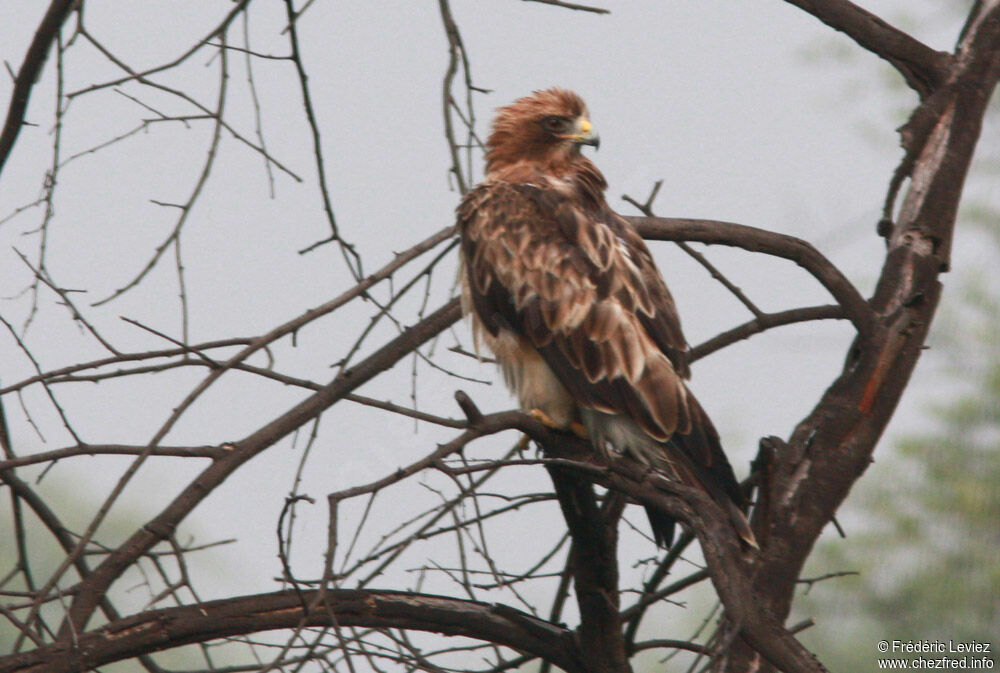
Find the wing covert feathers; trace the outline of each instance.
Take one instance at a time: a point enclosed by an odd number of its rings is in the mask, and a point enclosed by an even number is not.
[[[458,211],[469,296],[484,329],[494,336],[503,328],[527,337],[580,405],[607,413],[623,413],[634,419],[650,436],[664,442],[676,431],[686,432],[690,425],[687,396],[681,377],[687,373],[684,341],[672,299],[655,269],[649,252],[629,225],[607,208],[596,218],[557,190],[530,185],[487,181],[468,194]]]
[[[458,209],[463,263],[463,302],[473,317],[477,336],[503,344],[513,335],[521,348],[533,347],[581,410],[627,419],[645,433],[640,452],[652,454],[680,480],[703,488],[727,510],[739,535],[751,546],[757,546],[741,508],[745,502],[711,421],[683,383],[688,374],[686,346],[675,304],[640,236],[601,199],[575,198],[564,182],[540,175],[517,183],[490,178],[467,194]],[[674,524],[665,514],[653,512],[649,515],[659,544],[669,544]],[[519,363],[507,363],[505,371],[517,370]]]

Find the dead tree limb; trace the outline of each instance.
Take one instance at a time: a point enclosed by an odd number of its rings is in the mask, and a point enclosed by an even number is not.
[[[0,673],[77,673],[146,653],[209,640],[278,629],[291,629],[299,625],[412,629],[487,640],[552,661],[569,673],[585,673],[592,670],[576,658],[569,631],[510,607],[410,592],[328,589],[323,603],[313,608],[317,591],[288,591],[225,599],[188,606],[149,611],[114,621],[93,631],[79,634],[74,643],[65,641],[0,659]]]
[[[881,57],[893,65],[923,100],[947,80],[950,55],[934,50],[873,14],[847,0],[785,0],[811,14],[830,27],[851,37],[857,44]]]
[[[911,182],[895,224],[887,232],[887,254],[871,304],[878,321],[873,338],[858,338],[851,347],[844,370],[813,410],[795,429],[788,444],[780,444],[763,484],[761,498],[765,506],[757,508],[752,523],[763,549],[753,585],[767,608],[782,621],[789,612],[797,579],[816,539],[869,464],[876,444],[900,400],[921,352],[940,297],[939,275],[948,269],[951,240],[964,181],[979,137],[986,106],[1000,75],[1000,1],[979,2],[953,57],[946,82],[917,111],[930,115],[929,129],[912,165]],[[737,672],[753,666],[754,653],[744,651],[728,669]]]

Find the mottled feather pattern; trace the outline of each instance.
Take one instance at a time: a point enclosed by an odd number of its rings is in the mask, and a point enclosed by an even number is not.
[[[683,383],[688,376],[687,348],[676,307],[645,243],[631,225],[611,210],[603,197],[607,182],[593,163],[580,153],[579,142],[595,136],[574,135],[573,129],[590,130],[585,104],[574,93],[550,88],[500,109],[487,144],[487,178],[465,196],[457,211],[461,236],[463,308],[472,321],[477,346],[484,345],[496,355],[506,381],[525,410],[540,409],[560,428],[583,422],[596,449],[625,452],[681,482],[703,488],[728,510],[736,528],[747,544],[756,545],[742,512],[743,498],[712,423]],[[669,544],[674,522],[660,511],[649,512],[658,544]]]
[[[570,392],[585,406],[610,413],[629,412],[648,434],[664,442],[677,430],[686,431],[690,424],[686,391],[673,362],[683,363],[684,342],[678,328],[668,324],[659,328],[660,337],[677,339],[664,349],[643,325],[640,315],[653,324],[676,314],[671,310],[658,311],[635,259],[650,258],[647,251],[626,250],[626,234],[590,216],[556,186],[550,186],[541,175],[530,185],[488,180],[471,192],[458,209],[468,276],[472,283],[471,296],[484,329],[495,337],[502,328],[526,336]],[[622,229],[630,226],[608,210],[602,218]],[[670,298],[664,286],[662,297]]]

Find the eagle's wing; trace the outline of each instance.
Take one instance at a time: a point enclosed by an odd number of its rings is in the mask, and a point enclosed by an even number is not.
[[[691,427],[691,411],[683,378],[687,374],[686,347],[673,299],[655,268],[648,250],[632,227],[608,209],[596,219],[579,203],[548,186],[487,182],[470,192],[458,210],[469,291],[478,317],[493,336],[504,328],[529,340],[579,405],[602,412],[627,416],[652,438],[664,443],[676,432],[687,433]]]
[[[752,546],[757,545],[741,510],[744,499],[710,419],[684,385],[688,370],[685,342],[675,304],[642,239],[628,223],[607,208],[589,209],[550,186],[486,181],[468,194],[458,209],[467,293],[482,327],[495,336],[506,330],[530,342],[579,406],[633,422],[648,438],[641,449],[654,451],[657,464],[668,464],[678,479],[705,488],[726,509],[742,538]],[[658,542],[666,547],[672,537],[673,519],[654,510],[649,512]]]

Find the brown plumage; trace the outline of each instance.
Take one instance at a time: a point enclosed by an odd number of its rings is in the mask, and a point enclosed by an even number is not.
[[[487,145],[485,180],[466,195],[458,209],[463,265],[463,306],[472,319],[477,345],[484,342],[497,357],[507,381],[525,410],[540,410],[558,428],[582,422],[596,448],[626,453],[680,481],[704,489],[729,512],[737,531],[749,544],[756,545],[742,511],[744,500],[711,421],[685,386],[688,375],[687,350],[675,304],[644,243],[633,227],[610,209],[603,196],[607,181],[593,163],[580,152],[582,144],[598,145],[583,101],[573,92],[556,88],[537,92],[499,109]],[[657,542],[669,546],[674,522],[658,512],[649,511]]]

